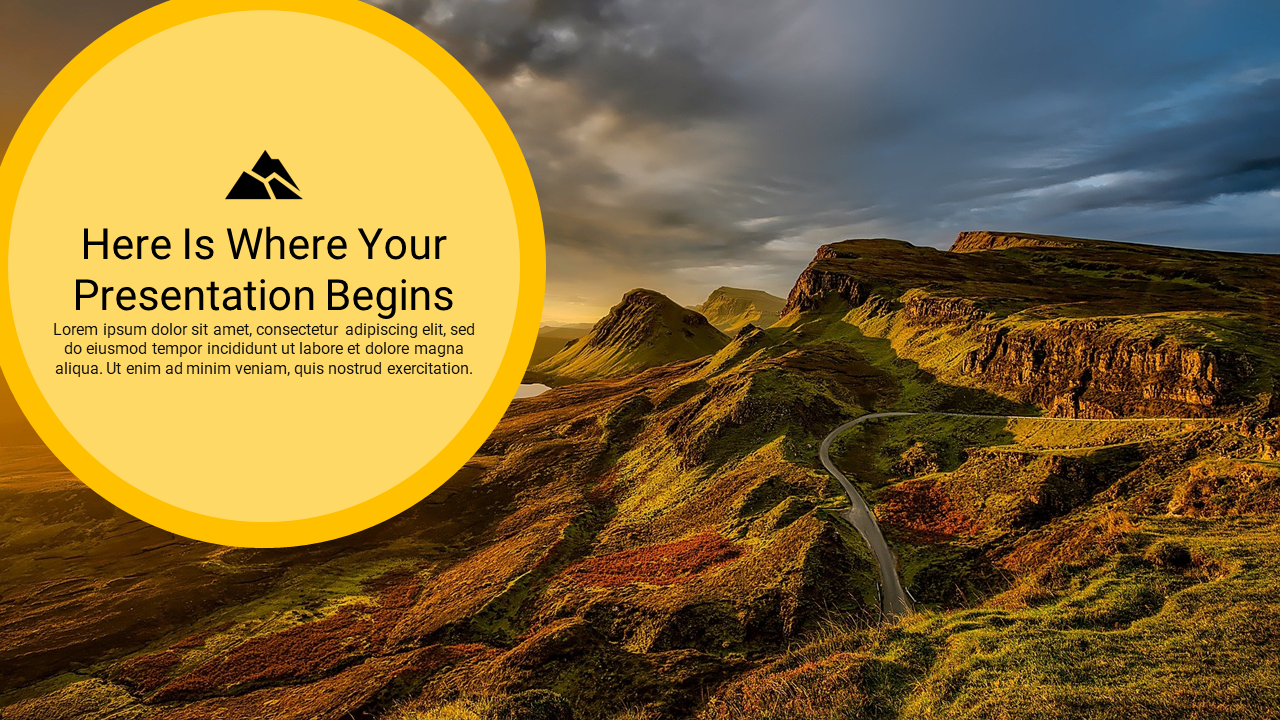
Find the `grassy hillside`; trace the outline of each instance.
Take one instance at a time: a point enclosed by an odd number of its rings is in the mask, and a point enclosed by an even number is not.
[[[706,317],[718,329],[730,335],[736,334],[744,325],[751,324],[763,328],[768,327],[779,319],[785,300],[763,291],[728,287],[720,287],[711,293],[705,302],[692,308]]]
[[[479,456],[437,494],[397,519],[343,541],[293,550],[233,550],[183,541],[122,516],[63,475],[36,486],[16,485],[19,471],[9,473],[8,518],[28,539],[3,546],[10,567],[31,569],[6,576],[5,597],[15,601],[0,627],[0,665],[5,666],[5,718],[106,717],[122,711],[168,717],[373,717],[445,706],[459,695],[509,697],[544,688],[572,705],[578,717],[614,717],[633,708],[668,716],[690,716],[710,691],[824,626],[831,616],[874,617],[874,565],[861,541],[833,512],[846,501],[827,476],[810,466],[820,430],[895,396],[893,387],[850,346],[803,347],[759,332],[710,358],[669,365],[619,379],[572,384],[515,404]]]
[[[780,323],[724,337],[702,317],[648,291],[633,292],[588,334],[538,368],[561,378],[549,393],[517,401],[475,458],[436,494],[390,522],[333,543],[288,550],[225,549],[179,539],[118,513],[77,482],[38,444],[13,445],[0,459],[0,718],[568,718],[1014,718],[1270,717],[1280,702],[1280,553],[1280,423],[1275,395],[1274,259],[988,233],[962,237],[951,254],[891,241],[852,241],[825,247],[797,283]],[[1066,420],[995,420],[928,415],[862,424],[835,443],[833,457],[872,504],[920,613],[884,624],[877,608],[877,570],[861,536],[839,518],[848,498],[817,462],[817,445],[832,428],[864,413],[887,410],[1063,415]],[[1131,423],[1090,423],[1080,417],[1180,415]]]
[[[1280,657],[1272,651],[1280,636],[1280,582],[1280,469],[1275,428],[1199,421],[1116,426],[915,418],[870,425],[848,440],[844,466],[851,476],[874,478],[865,486],[901,561],[904,579],[924,611],[895,627],[837,629],[730,684],[702,713],[703,718],[867,717],[1054,718],[1270,717],[1280,702]]]
[[[679,306],[661,293],[641,289],[628,292],[620,302],[584,336],[571,342],[562,350],[533,368],[531,377],[555,384],[588,379],[619,377],[660,365],[703,357],[715,352],[728,343],[728,338],[712,326],[703,315]]]

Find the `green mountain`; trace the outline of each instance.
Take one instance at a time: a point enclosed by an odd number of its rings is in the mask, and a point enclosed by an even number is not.
[[[748,323],[759,327],[768,327],[778,320],[786,300],[763,291],[726,287],[720,287],[711,293],[705,302],[690,309],[701,313],[718,329],[731,335],[735,333]]]
[[[650,290],[638,289],[631,291],[580,339],[570,341],[563,349],[533,368],[533,373],[554,383],[599,378],[618,377],[661,365],[704,357],[718,351],[729,339],[714,327],[699,313],[681,307],[662,294]]]
[[[1274,255],[1241,255],[1038,235],[962,232],[950,253],[890,240],[851,240],[822,247],[790,293],[782,322],[798,329],[809,315],[839,314],[841,324],[868,336],[885,339],[894,353],[951,383],[987,390],[1017,402],[1034,404],[1057,416],[1102,417],[1133,415],[1212,415],[1280,402],[1277,384],[1280,374],[1280,329],[1275,322],[1275,294],[1280,288],[1280,258]]]
[[[9,447],[0,458],[0,717],[9,718],[363,718],[397,720],[575,718],[590,720],[846,718],[1267,718],[1280,697],[1280,408],[1275,400],[1280,259],[1030,235],[973,233],[945,252],[890,240],[852,240],[824,246],[798,280],[774,327],[745,326],[730,340],[657,293],[637,290],[560,356],[583,362],[636,354],[683,338],[687,358],[661,364],[670,346],[643,359],[655,366],[565,385],[516,403],[467,466],[424,502],[376,528],[320,546],[270,550],[223,548],[182,540],[116,511],[68,474],[42,446]],[[870,506],[916,612],[897,618],[880,614],[880,570],[862,534],[849,523],[851,499],[819,460],[828,437],[831,458]],[[834,429],[872,412],[916,412],[866,422],[832,437]]]

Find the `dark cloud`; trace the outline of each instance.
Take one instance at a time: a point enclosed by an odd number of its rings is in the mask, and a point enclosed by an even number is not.
[[[1117,176],[1110,182],[1069,194],[1064,201],[1064,210],[1088,210],[1129,205],[1148,206],[1207,203],[1221,197],[1257,193],[1280,189],[1280,79],[1272,79],[1253,85],[1248,85],[1212,99],[1183,122],[1154,129],[1137,128],[1102,154],[1099,159],[1068,168],[1075,177],[1086,178],[1109,174]]]
[[[945,245],[960,230],[989,227],[1248,251],[1280,251],[1280,5],[1270,0],[969,0],[960,4],[935,0],[767,0],[370,0],[416,26],[445,47],[479,78],[513,127],[535,176],[549,237],[549,314],[575,320],[598,313],[631,286],[650,285],[691,303],[719,284],[752,285],[783,293],[820,243],[863,234]],[[63,62],[91,38],[149,3],[93,0],[57,3],[17,0],[0,8],[0,59],[12,108],[23,108]]]
[[[733,92],[731,79],[709,71],[702,51],[710,43],[670,20],[684,13],[684,3],[652,2],[640,13],[635,3],[618,0],[517,0],[505,2],[463,2],[443,0],[397,0],[382,6],[397,16],[423,29],[487,83],[501,83],[521,73],[572,81],[593,98],[625,112],[675,119],[725,109]]]
[[[60,0],[56,2],[41,0],[4,0],[0,5],[0,76],[4,88],[0,95],[0,141],[6,147],[22,118],[43,89],[71,59],[93,40],[124,20],[156,4],[160,0]]]
[[[1240,250],[1275,250],[1280,227],[1276,206],[1276,82],[1280,53],[1271,39],[1280,28],[1280,8],[1264,3],[934,3],[906,0],[894,3],[787,2],[732,4],[614,3],[592,18],[542,21],[524,12],[519,37],[540,39],[489,85],[525,145],[548,212],[553,289],[561,282],[604,303],[625,285],[653,282],[691,297],[720,282],[756,283],[781,292],[819,243],[853,235],[887,235],[944,245],[961,229],[999,227]],[[572,27],[575,42],[543,54],[542,40]],[[450,36],[459,28],[452,16],[423,30]],[[517,5],[474,4],[490,15],[484,26]],[[550,86],[574,101],[548,105],[538,98]],[[593,284],[584,267],[614,269]]]

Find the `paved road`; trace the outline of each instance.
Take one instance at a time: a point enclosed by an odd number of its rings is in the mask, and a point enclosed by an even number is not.
[[[829,453],[830,446],[838,436],[855,426],[876,419],[914,415],[908,412],[887,412],[863,415],[836,428],[822,440],[819,451],[819,457],[826,470],[840,482],[851,502],[851,506],[843,515],[859,532],[867,542],[876,560],[880,575],[882,613],[888,616],[902,617],[912,613],[912,605],[900,581],[896,566],[896,561],[879,527],[875,517],[861,494],[843,473],[832,462]]]
[[[882,613],[889,617],[903,617],[913,612],[912,602],[902,585],[897,570],[896,561],[879,527],[875,516],[860,493],[852,483],[833,463],[829,454],[830,447],[836,438],[854,426],[877,419],[921,415],[934,415],[951,417],[995,419],[1017,419],[1072,422],[1091,422],[1098,423],[1177,420],[1181,421],[1216,420],[1207,418],[1141,418],[1087,419],[933,412],[882,412],[864,415],[843,424],[831,431],[821,442],[819,456],[824,467],[840,482],[851,502],[851,506],[843,515],[859,532],[867,542],[877,562],[880,576]]]

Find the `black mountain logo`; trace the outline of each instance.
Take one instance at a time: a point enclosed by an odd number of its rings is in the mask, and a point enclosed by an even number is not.
[[[250,172],[242,172],[226,199],[301,199],[297,186],[280,160],[271,158],[268,153],[264,151]]]

